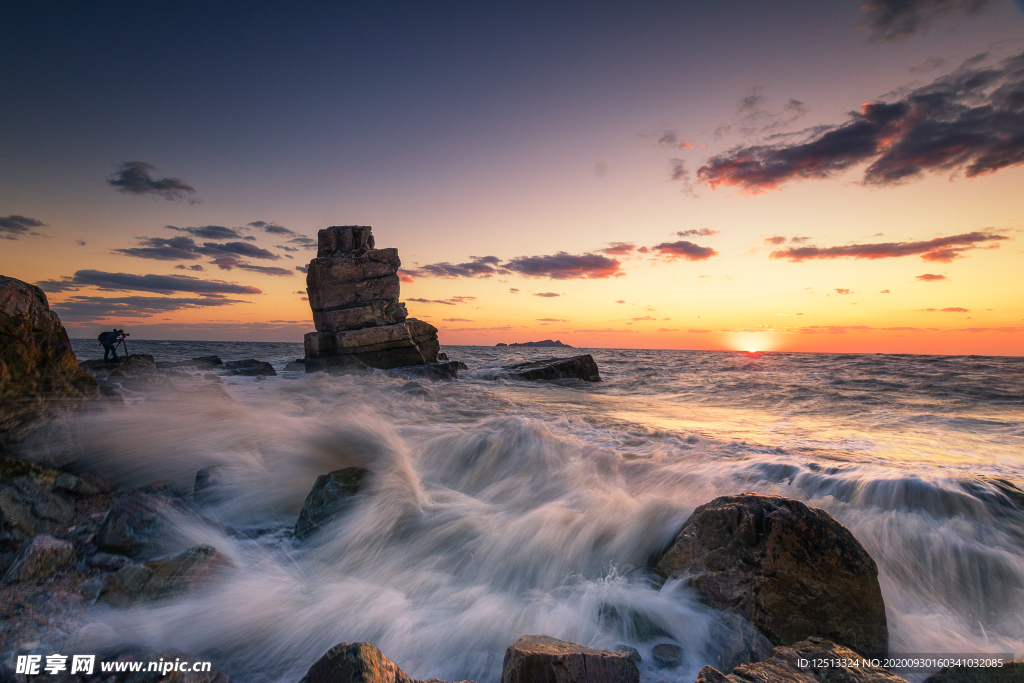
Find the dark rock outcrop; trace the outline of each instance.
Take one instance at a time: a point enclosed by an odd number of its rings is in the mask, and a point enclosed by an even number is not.
[[[311,666],[299,683],[444,683],[436,679],[421,681],[410,678],[392,661],[383,655],[375,645],[368,643],[342,643],[333,647]],[[458,683],[474,683],[470,681],[462,681]]]
[[[563,343],[559,340],[553,340],[547,339],[547,340],[518,343],[511,343],[507,344],[503,343],[499,343],[495,346],[523,347],[546,348],[574,348],[571,346]]]
[[[876,564],[852,534],[826,512],[783,497],[748,494],[720,497],[696,509],[654,568],[661,577],[687,579],[705,603],[722,610],[733,612],[748,620],[775,644],[789,644],[814,636],[826,637],[865,656],[878,657],[887,653],[888,636],[885,609],[878,581]]]
[[[319,476],[304,503],[295,526],[295,537],[303,540],[348,510],[354,502],[354,498],[365,485],[365,480],[370,473],[365,468],[349,467]]]
[[[523,380],[541,380],[578,379],[590,382],[601,382],[598,366],[590,354],[565,358],[553,358],[523,363],[505,367],[512,379]]]
[[[36,578],[51,576],[73,564],[75,559],[75,553],[72,543],[45,534],[41,534],[24,543],[0,582],[6,585]]]
[[[544,636],[524,636],[508,647],[504,656],[501,683],[534,683],[540,681],[547,683],[639,683],[639,671],[629,651],[612,652],[594,649]]]
[[[71,347],[67,333],[56,313],[50,311],[45,293],[37,287],[16,279],[0,275],[0,442],[16,442],[25,438],[50,418],[87,406],[91,400],[100,397],[99,386],[95,379],[81,369]]]
[[[702,667],[696,680],[698,683],[907,683],[904,679],[881,667],[869,666],[858,653],[824,639],[813,637],[789,646],[774,647],[771,657],[756,663],[739,664],[728,676],[710,665]],[[861,666],[833,666],[840,660],[860,660]],[[807,666],[801,666],[802,662],[807,662]]]
[[[372,367],[382,369],[436,362],[439,348],[436,328],[424,322],[409,318],[404,304],[399,301],[400,282],[397,273],[401,263],[396,249],[375,249],[370,226],[335,226],[318,231],[318,256],[309,263],[307,275],[307,291],[316,331],[304,335],[306,372],[338,368]]]
[[[159,550],[159,543],[167,528],[167,518],[173,508],[173,502],[167,497],[162,495],[137,491],[119,498],[109,511],[98,533],[97,540],[98,549],[109,553],[130,556],[151,555]]]
[[[222,364],[221,368],[228,371],[224,374],[236,376],[276,376],[276,371],[269,362],[252,359],[230,361]]]
[[[445,380],[458,379],[458,374],[459,370],[467,370],[468,366],[464,363],[459,361],[438,361],[399,369],[402,375],[421,377],[433,380]]]
[[[207,545],[198,545],[179,554],[143,564],[134,564],[121,568],[110,578],[100,591],[98,600],[120,608],[174,596],[197,589],[213,578],[217,573],[230,565],[229,561],[214,548]]]
[[[20,476],[12,478],[0,476],[0,531],[9,533],[14,542],[20,542],[42,533],[50,533],[59,526],[68,523],[74,515],[74,507],[62,494],[37,483],[27,476]]]

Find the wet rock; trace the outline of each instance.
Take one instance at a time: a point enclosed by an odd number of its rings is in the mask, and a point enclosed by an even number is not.
[[[458,378],[458,371],[468,369],[465,363],[458,361],[437,361],[439,362],[426,363],[419,365],[405,367],[400,370],[401,374],[427,378],[433,380],[450,380]]]
[[[224,468],[220,466],[212,466],[199,470],[196,474],[193,491],[193,496],[196,502],[202,504],[210,504],[218,502],[222,497],[218,491],[224,481]]]
[[[106,571],[117,571],[133,563],[132,559],[125,556],[101,552],[97,552],[86,558],[86,565],[91,568]]]
[[[615,652],[621,652],[626,654],[638,667],[642,662],[642,657],[639,651],[633,647],[624,645],[617,648]]]
[[[74,564],[75,558],[73,544],[42,533],[23,543],[0,583],[5,585],[53,575]]]
[[[710,628],[709,649],[713,665],[723,670],[730,670],[743,663],[756,662],[770,657],[774,645],[745,619],[734,613],[720,611],[715,613]]]
[[[105,602],[112,606],[121,608],[178,595],[197,589],[209,581],[220,571],[230,565],[229,561],[214,548],[207,545],[198,545],[179,554],[143,564],[126,566],[115,573],[100,590],[98,601]]]
[[[299,683],[444,683],[436,678],[423,682],[410,678],[396,663],[385,657],[375,645],[368,643],[342,643],[333,647],[311,666]],[[474,683],[470,681],[462,681],[458,683]]]
[[[295,537],[301,540],[306,538],[341,515],[353,505],[355,497],[365,485],[365,480],[370,473],[365,468],[349,467],[319,476],[305,501],[295,526]]]
[[[223,364],[223,369],[228,371],[224,374],[230,375],[251,376],[276,376],[277,373],[269,362],[261,361],[254,359],[246,359],[248,360],[231,361]]]
[[[0,530],[10,533],[15,541],[20,542],[38,534],[51,532],[61,525],[70,521],[75,513],[73,507],[64,497],[37,484],[29,477],[22,476],[11,479],[0,478]]]
[[[386,369],[435,362],[439,349],[436,328],[424,322],[408,318],[405,306],[399,301],[400,285],[397,273],[401,263],[396,249],[376,249],[370,226],[335,226],[318,231],[318,256],[309,263],[307,275],[307,292],[316,331],[305,335],[305,368],[308,373],[323,370],[370,367]]]
[[[290,362],[283,368],[283,371],[298,371],[305,372],[305,359],[297,359]]]
[[[533,683],[537,681],[548,683],[639,683],[639,671],[636,664],[627,652],[609,652],[590,648],[544,636],[524,636],[511,645],[506,651],[504,658],[501,683]]]
[[[118,649],[124,642],[123,638],[110,626],[100,623],[90,623],[79,628],[70,635],[64,646],[65,651],[70,654],[104,654]]]
[[[134,556],[155,553],[159,548],[160,540],[167,528],[167,518],[173,508],[171,500],[166,496],[138,491],[119,498],[112,507],[98,532],[97,545],[99,550],[115,554]]]
[[[51,418],[82,409],[100,395],[97,380],[80,368],[66,332],[57,314],[51,311],[45,294],[37,287],[16,279],[0,275],[0,442],[14,443],[26,438]]]
[[[728,676],[710,665],[703,666],[696,679],[697,683],[905,683],[907,682],[884,668],[869,666],[864,661],[862,666],[831,666],[838,660],[862,660],[858,653],[821,638],[813,637],[789,646],[774,647],[771,657],[756,663],[739,664]],[[823,664],[822,666],[814,666],[815,662]],[[808,666],[800,666],[805,661]]]
[[[513,365],[505,367],[512,379],[523,380],[542,380],[575,379],[591,382],[601,382],[598,366],[590,354],[565,358],[552,358]]]
[[[0,455],[0,480],[17,478],[22,477],[38,486],[53,492],[63,492],[83,496],[97,495],[102,491],[92,483],[75,475],[45,467],[38,464],[3,455]]]
[[[1024,660],[1012,660],[1004,662],[1002,667],[947,667],[926,679],[923,683],[1021,683],[1024,679]]]
[[[884,604],[877,580],[877,565],[851,533],[825,512],[784,497],[747,494],[721,497],[696,509],[654,568],[663,577],[685,579],[696,589],[702,601],[716,608],[738,614],[759,629],[772,642],[782,644],[800,641],[811,635],[827,637],[868,657],[884,656],[887,651],[888,635]]]
[[[203,370],[212,369],[218,366],[222,365],[222,360],[216,355],[199,357],[190,360],[157,362],[156,365],[158,369],[183,368],[194,368],[198,370]]]
[[[683,649],[678,645],[667,643],[661,643],[653,647],[652,652],[652,658],[656,667],[660,669],[673,669],[678,667],[682,662]]]

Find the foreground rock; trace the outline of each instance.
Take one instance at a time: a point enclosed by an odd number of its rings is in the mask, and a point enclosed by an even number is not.
[[[425,378],[433,380],[447,380],[458,379],[459,374],[459,370],[467,370],[468,366],[464,363],[459,361],[437,361],[403,368],[399,371],[404,375],[408,375]]]
[[[511,379],[524,380],[541,380],[578,379],[590,382],[601,382],[598,366],[590,354],[564,358],[553,358],[514,365],[505,367],[510,373]]]
[[[925,680],[924,683],[1021,683],[1024,679],[1024,660],[1003,661],[1003,667],[947,667]]]
[[[41,534],[24,543],[0,582],[10,584],[53,575],[74,564],[75,556],[73,544],[46,534]]]
[[[38,534],[52,532],[58,527],[69,522],[74,515],[74,508],[62,495],[40,485],[27,476],[8,478],[0,475],[0,531],[9,533],[14,542],[24,541]]]
[[[861,654],[879,658],[887,653],[888,635],[884,604],[877,579],[877,565],[853,535],[827,513],[786,497],[749,494],[721,497],[697,508],[654,568],[662,577],[688,580],[706,604],[743,616],[776,645],[798,642],[812,635],[826,637]]]
[[[118,498],[107,515],[98,533],[97,542],[98,549],[109,553],[128,556],[151,555],[158,551],[160,542],[168,526],[168,515],[173,511],[173,504],[170,498],[157,494],[137,491]]]
[[[728,676],[710,665],[702,667],[696,683],[907,683],[904,679],[881,667],[868,666],[866,662],[858,661],[858,666],[834,666],[838,659],[850,662],[863,659],[858,653],[821,638],[813,637],[789,646],[776,647],[770,658],[756,663],[738,665]]]
[[[220,571],[230,565],[229,561],[214,548],[207,545],[198,545],[177,555],[139,565],[129,565],[117,571],[100,590],[98,600],[119,608],[127,607],[173,596],[192,591],[204,585]]]
[[[409,677],[392,661],[384,656],[375,645],[368,643],[342,643],[333,647],[311,666],[299,683],[422,683]],[[426,683],[444,683],[436,679],[429,679]],[[470,681],[462,681],[458,683],[474,683]]]
[[[610,652],[590,648],[544,636],[524,636],[511,645],[506,651],[504,658],[501,683],[639,683],[639,669],[628,651]]]
[[[341,515],[353,505],[355,497],[363,487],[369,474],[368,470],[356,467],[349,467],[319,476],[305,501],[295,526],[295,537],[301,540],[306,538]]]
[[[75,475],[45,467],[38,464],[7,456],[0,455],[0,480],[23,478],[37,486],[53,492],[59,492],[85,496],[95,495],[102,493],[97,486]]]
[[[52,417],[59,416],[70,410],[79,410],[101,395],[95,379],[79,368],[66,331],[56,313],[50,311],[45,293],[37,287],[16,279],[0,275],[0,443],[21,441]]]
[[[396,249],[375,249],[370,226],[335,226],[318,231],[318,256],[309,263],[307,275],[307,291],[316,331],[304,335],[306,372],[339,368],[373,367],[382,369],[436,362],[439,349],[437,329],[427,323],[407,317],[406,306],[399,301],[400,282],[397,273],[401,263]]]

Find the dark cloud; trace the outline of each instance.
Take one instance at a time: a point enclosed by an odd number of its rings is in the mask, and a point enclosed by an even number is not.
[[[215,259],[210,263],[217,266],[223,270],[231,270],[236,268],[242,270],[264,274],[278,276],[293,276],[295,271],[284,268],[251,264],[234,256],[225,255]]]
[[[299,236],[287,241],[291,244],[295,244],[304,249],[316,249],[318,246],[317,240],[304,236]]]
[[[307,273],[308,271],[308,266],[295,266],[295,270],[302,273]]]
[[[918,280],[929,282],[945,280],[948,278],[944,275],[938,274],[933,274],[927,273],[916,276],[917,281]]]
[[[86,322],[104,318],[147,318],[159,313],[189,309],[230,305],[249,302],[223,298],[174,298],[135,296],[108,298],[96,296],[74,296],[63,302],[51,305],[51,308],[57,311],[63,320],[74,322]]]
[[[545,277],[558,280],[565,279],[602,279],[624,275],[620,269],[621,263],[616,259],[596,254],[571,255],[565,252],[559,252],[553,255],[514,258],[503,265],[506,270],[532,277]]]
[[[69,291],[78,291],[79,287],[73,282],[72,278],[64,277],[60,280],[45,280],[36,282],[35,285],[41,288],[44,292],[51,293],[57,293]]]
[[[160,196],[167,200],[179,200],[196,193],[194,189],[179,178],[167,178],[155,179],[150,176],[150,172],[157,169],[153,166],[143,162],[136,161],[132,162],[123,162],[115,173],[107,180],[108,184],[115,188],[120,192],[136,195],[153,195]]]
[[[115,273],[93,270],[81,270],[76,272],[72,280],[73,284],[95,286],[104,290],[117,290],[140,291],[167,294],[182,292],[209,295],[234,294],[262,294],[259,288],[216,280],[206,280],[184,275],[137,275],[122,273]]]
[[[19,215],[11,215],[4,217],[0,216],[0,239],[6,239],[15,240],[22,236],[37,236],[41,234],[34,231],[33,228],[43,227],[45,224],[35,219]]]
[[[701,237],[712,236],[720,234],[721,231],[704,228],[699,229],[694,229],[683,231],[679,231],[674,234],[680,237]]]
[[[679,158],[673,158],[669,160],[669,180],[675,182],[679,182],[681,186],[681,193],[692,196],[697,196],[693,186],[693,182],[691,174],[685,161]]]
[[[870,29],[874,40],[885,41],[906,37],[925,28],[936,19],[948,15],[971,15],[978,14],[992,4],[994,0],[868,0],[860,7],[865,15],[865,21]]]
[[[280,235],[287,235],[295,237],[300,235],[293,231],[278,224],[272,222],[258,221],[254,221],[247,224],[250,226],[264,231],[271,234]]]
[[[694,148],[693,144],[681,138],[677,130],[671,129],[655,129],[655,130],[638,134],[638,137],[642,139],[647,145],[664,148],[685,149]]]
[[[836,258],[873,259],[889,258],[918,255],[926,261],[939,262],[948,262],[962,256],[962,252],[978,248],[982,243],[1006,240],[1008,237],[991,232],[973,232],[953,236],[921,241],[860,244],[831,247],[819,247],[813,246],[797,247],[771,252],[770,257],[775,259],[784,258],[794,262],[799,262],[811,259],[832,259]]]
[[[658,244],[651,248],[658,255],[672,259],[678,259],[680,258],[692,261],[706,260],[718,254],[718,252],[712,248],[700,246],[688,241],[683,240],[674,242]]]
[[[765,238],[764,237],[764,242],[768,244],[775,245],[779,245],[784,244],[788,239],[784,236],[770,236]]]
[[[635,244],[622,242],[610,242],[608,247],[597,251],[607,254],[616,255],[625,255],[636,250]]]
[[[451,305],[455,305],[455,303],[450,301],[442,300],[433,300],[421,298],[409,298],[405,301],[420,303],[429,304],[431,303],[436,304]]]
[[[201,265],[195,264],[197,265],[187,266],[179,264],[174,268],[181,270],[189,270],[193,271],[202,272],[206,269]]]
[[[83,240],[77,240],[76,243],[77,244],[80,246],[86,246],[86,242]]]
[[[493,255],[483,257],[471,257],[471,261],[459,264],[454,264],[447,262],[431,264],[414,269],[405,269],[406,272],[415,277],[443,277],[447,278],[466,277],[486,277],[505,272],[499,265],[501,260]]]
[[[520,290],[517,288],[510,288],[509,291],[511,293],[519,293]]]
[[[697,172],[698,180],[714,188],[720,185],[733,186],[754,193],[774,190],[789,181],[828,178],[861,163],[868,163],[862,182],[871,185],[889,185],[916,178],[928,172],[960,172],[970,178],[1024,163],[1024,53],[1002,61],[997,67],[981,66],[984,55],[967,61],[961,68],[926,85],[912,90],[896,101],[866,103],[860,111],[851,112],[847,122],[811,133],[810,137],[794,143],[743,145],[712,157]]]
[[[562,295],[560,293],[550,292],[543,292],[541,293],[534,293],[533,295],[538,297],[549,298],[558,297]]]
[[[243,235],[239,233],[237,229],[213,225],[194,227],[179,227],[168,225],[167,229],[188,233],[197,237],[214,240],[239,239],[244,239]]]
[[[301,250],[295,247],[291,247],[286,245],[275,245],[275,248],[277,248],[287,252],[297,252]]]
[[[466,303],[474,301],[478,298],[474,296],[453,296],[448,300],[455,303]]]
[[[242,241],[221,243],[205,242],[200,246],[190,237],[180,236],[171,238],[148,237],[138,238],[141,246],[117,250],[113,252],[135,257],[162,260],[194,260],[204,257],[216,257],[228,255],[270,260],[280,260],[280,256],[250,243]]]

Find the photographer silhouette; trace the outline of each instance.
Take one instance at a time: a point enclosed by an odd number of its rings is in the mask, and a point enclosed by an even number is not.
[[[98,340],[102,345],[104,349],[104,361],[113,362],[120,361],[116,351],[117,344],[121,344],[123,348],[125,357],[129,356],[125,343],[125,338],[129,335],[122,330],[115,329],[103,332],[98,336]]]

